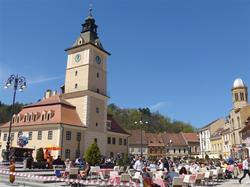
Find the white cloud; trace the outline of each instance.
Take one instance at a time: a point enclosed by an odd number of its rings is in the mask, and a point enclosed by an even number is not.
[[[35,78],[30,81],[28,79],[28,84],[36,84],[50,81],[55,80],[57,80],[63,78],[63,76],[59,76],[49,77],[41,76],[36,78]]]
[[[153,111],[156,111],[161,109],[167,106],[168,106],[169,103],[164,101],[160,101],[162,102],[159,102],[153,105],[149,106],[149,109]]]

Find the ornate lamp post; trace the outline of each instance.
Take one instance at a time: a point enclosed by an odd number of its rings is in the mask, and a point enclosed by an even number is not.
[[[137,121],[133,122],[137,125],[140,125],[141,135],[141,146],[140,144],[141,152],[141,158],[143,156],[142,145],[142,132],[143,126],[148,124],[148,121],[143,121],[142,118],[142,116],[140,120],[141,121]]]
[[[10,145],[11,134],[12,122],[13,122],[12,117],[14,113],[14,107],[16,95],[17,88],[20,91],[24,91],[22,90],[26,88],[26,81],[25,77],[16,75],[11,75],[8,79],[5,85],[5,88],[10,88],[12,85],[14,89],[13,101],[12,103],[12,107],[10,115],[10,123],[9,128],[8,137],[6,145],[5,157],[6,161],[9,161]]]

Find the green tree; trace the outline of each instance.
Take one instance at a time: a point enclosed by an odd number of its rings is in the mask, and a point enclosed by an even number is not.
[[[101,153],[99,148],[96,142],[93,143],[93,144],[88,147],[84,155],[84,157],[87,163],[88,162],[91,166],[92,164],[92,166],[97,164],[100,163],[101,157]]]
[[[43,148],[40,148],[37,150],[36,157],[37,162],[40,162],[44,161],[44,155]]]
[[[140,129],[140,125],[135,125],[134,122],[140,120],[141,118],[145,121],[149,121],[149,125],[144,126],[144,130],[147,132],[157,133],[160,132],[168,132],[172,133],[187,132],[194,132],[195,129],[194,129],[192,125],[181,121],[176,120],[172,120],[168,117],[163,115],[158,112],[151,112],[149,108],[143,108],[135,109],[137,108],[126,109],[120,108],[116,105],[111,103],[108,107],[108,113],[112,115],[115,120],[125,129],[132,130],[136,129]]]

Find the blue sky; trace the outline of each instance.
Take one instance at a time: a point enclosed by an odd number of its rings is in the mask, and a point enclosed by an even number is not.
[[[18,73],[26,77],[28,81],[28,88],[23,92],[18,94],[17,100],[21,102],[34,102],[41,98],[46,89],[58,89],[63,84],[66,64],[66,54],[63,50],[71,46],[81,31],[81,25],[88,14],[89,3],[93,4],[93,14],[98,25],[98,33],[103,45],[111,54],[108,63],[108,88],[111,98],[109,102],[125,108],[144,107],[150,107],[153,111],[157,111],[171,118],[188,122],[197,127],[203,126],[217,118],[226,116],[232,107],[231,98],[231,88],[235,78],[241,77],[246,85],[250,86],[250,1],[246,0],[150,0],[139,0],[135,1],[129,0],[76,0],[72,1],[66,0],[0,0],[0,86],[3,87],[5,81],[10,74]],[[0,88],[0,100],[6,103],[10,103],[12,98],[12,90],[7,90]]]

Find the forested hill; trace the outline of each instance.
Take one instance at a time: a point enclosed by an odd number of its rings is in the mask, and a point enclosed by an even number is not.
[[[8,122],[9,121],[12,108],[11,105],[9,105],[5,104],[0,101],[0,123]],[[21,103],[16,103],[14,109],[14,113],[18,113],[22,108],[25,105]]]
[[[136,126],[135,121],[140,121],[141,117],[144,121],[148,121],[148,125],[145,125],[143,128],[148,132],[173,132],[177,133],[182,131],[183,132],[192,132],[195,130],[192,126],[191,124],[188,124],[181,121],[173,120],[173,121],[169,118],[164,116],[157,112],[151,112],[149,108],[133,109],[122,109],[114,104],[110,104],[108,107],[108,114],[111,114],[116,121],[125,129],[138,129],[141,127],[137,125]],[[9,105],[5,104],[0,101],[0,123],[3,123],[9,121],[10,117],[11,109],[11,105]],[[18,113],[22,108],[25,104],[20,103],[16,103],[15,106],[15,113]]]
[[[111,114],[116,121],[125,129],[137,129],[141,128],[139,126],[135,124],[135,121],[140,121],[141,117],[143,121],[148,121],[148,125],[143,125],[143,128],[148,132],[172,132],[177,133],[182,131],[183,132],[192,132],[196,129],[190,124],[181,121],[173,120],[169,119],[171,118],[166,117],[161,114],[157,112],[151,112],[149,108],[129,109],[122,109],[117,106],[114,104],[110,104],[108,107],[108,114]]]

